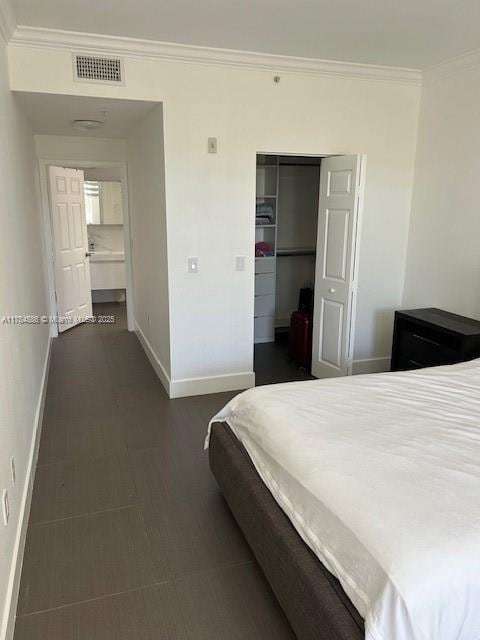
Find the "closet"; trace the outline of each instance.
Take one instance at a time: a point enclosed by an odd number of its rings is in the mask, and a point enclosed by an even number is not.
[[[313,289],[315,273],[320,167],[320,158],[258,154],[257,159],[256,188],[255,235],[255,285],[254,338],[255,344],[281,342],[282,335],[288,334],[291,314],[298,309],[300,290],[306,287]]]
[[[273,342],[275,333],[276,299],[276,249],[279,171],[279,156],[257,155],[256,189],[255,232],[255,292],[254,315],[254,343],[260,343]]]

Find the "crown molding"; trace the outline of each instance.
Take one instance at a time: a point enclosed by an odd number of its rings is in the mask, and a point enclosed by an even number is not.
[[[114,55],[189,63],[221,65],[277,72],[281,71],[344,78],[355,78],[416,84],[421,84],[421,71],[413,69],[286,56],[180,44],[124,37],[120,37],[26,26],[17,26],[10,41],[11,46],[35,47]]]
[[[478,50],[474,50],[425,69],[423,73],[423,76],[426,82],[432,82],[455,75],[462,72],[480,68],[480,49]]]
[[[15,29],[15,19],[13,10],[9,0],[0,0],[0,31],[7,44],[11,39]]]

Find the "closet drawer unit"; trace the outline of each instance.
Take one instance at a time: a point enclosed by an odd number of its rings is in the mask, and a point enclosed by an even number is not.
[[[276,284],[275,279],[275,273],[260,273],[255,275],[255,296],[271,295],[275,295],[275,288]]]
[[[392,359],[391,368],[395,371],[415,369],[434,366],[453,364],[466,361],[480,356],[480,322],[435,308],[428,308],[396,312],[395,317],[394,336],[392,348]]]
[[[274,342],[274,330],[275,324],[273,316],[262,316],[254,318],[254,342]]]
[[[255,274],[264,273],[275,273],[276,265],[276,257],[261,257],[259,258],[255,258]]]
[[[271,317],[275,315],[275,295],[261,295],[255,296],[254,303],[254,317],[265,316],[269,316]]]

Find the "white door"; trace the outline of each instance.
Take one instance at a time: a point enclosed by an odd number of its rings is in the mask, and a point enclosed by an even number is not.
[[[86,320],[92,313],[92,307],[88,251],[87,229],[85,215],[84,190],[84,171],[51,166],[49,170],[49,177],[53,234],[58,324],[58,330],[61,332]]]
[[[350,375],[352,366],[358,265],[358,240],[360,232],[360,217],[363,193],[363,157],[354,155],[326,158],[321,161],[319,207],[312,349],[312,374],[320,378]]]

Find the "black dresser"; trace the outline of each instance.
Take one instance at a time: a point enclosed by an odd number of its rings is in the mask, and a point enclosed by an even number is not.
[[[480,321],[475,320],[434,308],[396,311],[395,317],[391,367],[392,371],[398,371],[416,369],[433,366],[458,363],[480,357]]]

